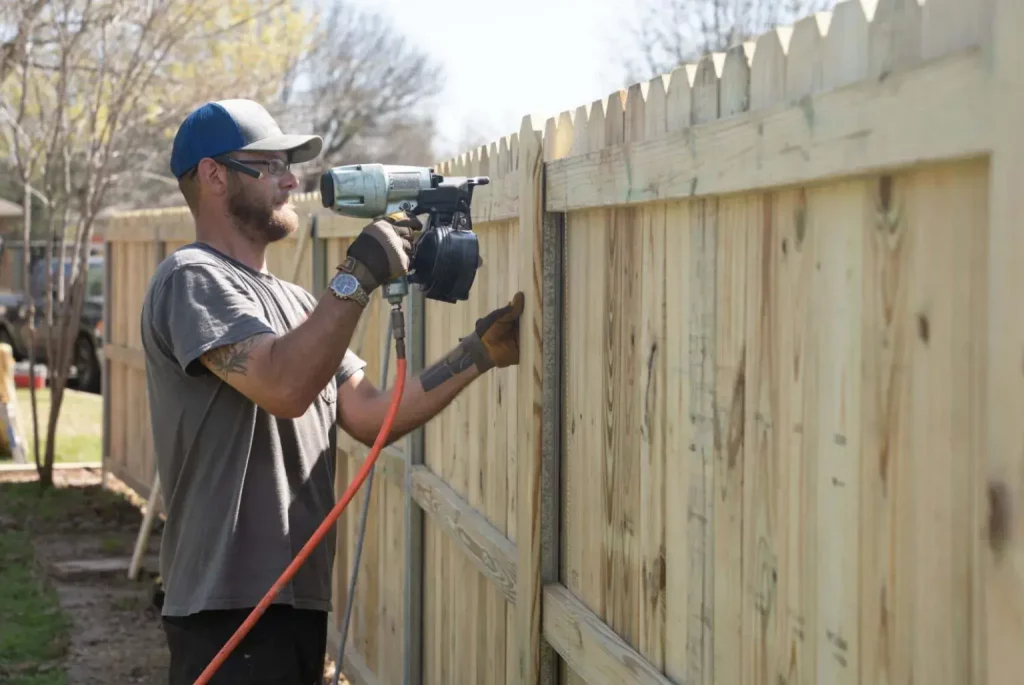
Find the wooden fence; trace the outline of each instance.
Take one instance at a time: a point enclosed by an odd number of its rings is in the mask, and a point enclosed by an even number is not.
[[[485,262],[469,301],[456,306],[410,298],[413,372],[442,355],[486,312],[525,291],[520,367],[489,372],[424,428],[382,456],[374,488],[344,670],[355,683],[527,683],[1011,683],[1024,671],[1024,432],[1024,319],[1018,303],[1024,288],[1024,48],[1024,2],[846,1],[834,9],[543,122],[524,117],[521,131],[438,167],[444,173],[487,174],[493,183],[477,191],[473,212]],[[112,469],[144,492],[153,472],[137,319],[143,290],[157,260],[192,235],[187,214],[163,211],[122,216],[107,233],[111,268],[106,455]],[[331,217],[308,195],[299,205],[321,223],[302,253],[298,282],[318,292],[361,222]],[[339,524],[335,624],[342,619],[361,496]],[[378,295],[355,345],[377,381],[386,322]],[[367,452],[342,435],[337,488],[343,490]],[[286,274],[296,247],[294,238],[272,248],[271,269]]]

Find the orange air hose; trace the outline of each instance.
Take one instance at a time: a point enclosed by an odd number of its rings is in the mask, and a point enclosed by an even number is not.
[[[262,599],[228,641],[215,656],[196,681],[194,685],[205,685],[263,614],[286,583],[288,583],[348,505],[369,474],[391,430],[404,389],[406,376],[406,365],[404,339],[396,336],[397,349],[396,380],[391,403],[375,442],[368,456],[356,477],[350,484],[342,497],[336,504],[297,555]]]

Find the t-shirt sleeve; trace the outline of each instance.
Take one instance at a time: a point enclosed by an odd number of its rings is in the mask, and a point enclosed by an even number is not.
[[[367,362],[351,351],[351,349],[347,349],[344,355],[338,371],[335,376],[337,385],[341,385],[357,372],[367,366]]]
[[[206,369],[199,360],[200,356],[213,348],[238,342],[255,335],[276,333],[267,320],[261,307],[243,283],[225,271],[212,265],[192,264],[177,268],[172,272],[154,297],[151,324],[154,329],[153,333],[162,341],[183,370],[190,375],[201,375]]]

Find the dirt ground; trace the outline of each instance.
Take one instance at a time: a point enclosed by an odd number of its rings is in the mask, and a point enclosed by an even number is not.
[[[131,557],[142,516],[139,499],[118,481],[111,482],[111,489],[124,494],[123,498],[92,496],[99,488],[100,476],[98,471],[76,469],[55,471],[55,483],[60,486],[77,486],[90,495],[79,499],[62,521],[35,522],[32,526],[38,569],[46,571],[48,580],[57,591],[61,606],[72,622],[66,661],[69,685],[105,685],[112,683],[162,685],[166,682],[167,652],[157,609],[153,602],[156,568],[144,567],[137,581],[129,580],[124,572],[109,572],[82,577],[62,578],[54,571],[54,564],[74,560]],[[158,554],[161,524],[156,520],[148,545],[149,556]],[[14,474],[0,473],[1,481],[36,481],[35,472]]]
[[[168,656],[155,596],[161,521],[156,518],[149,540],[143,568],[137,581],[128,580],[125,570],[64,578],[54,567],[62,562],[108,558],[130,559],[141,522],[145,502],[115,478],[109,478],[107,492],[100,489],[100,470],[69,469],[55,471],[54,480],[58,487],[74,487],[76,497],[62,498],[40,516],[48,519],[29,521],[35,548],[37,568],[45,573],[71,623],[66,659],[69,685],[87,685],[132,684],[165,685]],[[18,473],[0,472],[0,483],[24,482],[26,487],[38,479],[34,471]],[[328,656],[323,681],[324,685],[333,684],[334,664]],[[0,526],[14,522],[0,513]],[[349,682],[342,676],[341,685]]]

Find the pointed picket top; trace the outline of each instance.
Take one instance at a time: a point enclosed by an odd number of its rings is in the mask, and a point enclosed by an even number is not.
[[[612,93],[607,97],[605,109],[605,146],[619,145],[625,141],[625,102],[627,95],[627,90],[619,90]]]
[[[926,60],[931,60],[972,47],[987,45],[990,41],[993,0],[927,0],[922,9],[922,57]]]
[[[757,46],[751,66],[750,83],[750,110],[770,107],[784,101],[786,92],[786,76],[787,60],[786,51],[792,32],[791,27],[781,27],[762,34],[757,41]]]
[[[480,145],[475,152],[475,167],[477,175],[488,175],[488,150],[487,145]]]
[[[488,153],[489,175],[492,179],[496,178],[502,175],[501,169],[499,165],[498,148],[498,141],[492,141],[488,146]]]
[[[512,173],[519,169],[520,161],[520,134],[515,132],[511,134],[509,144],[509,159],[510,167],[509,172]]]
[[[795,101],[805,96],[818,92],[822,89],[823,77],[824,41],[829,29],[831,13],[819,12],[799,20],[794,26],[787,57],[786,86],[786,101]]]
[[[644,84],[636,83],[630,86],[626,93],[624,124],[624,142],[633,142],[642,141],[645,136],[644,130],[646,106],[645,89],[649,85],[646,81]]]
[[[742,44],[738,44],[728,50],[725,54],[724,66],[721,73],[719,85],[719,117],[724,117],[747,111],[749,107],[750,79],[750,69],[745,48]]]
[[[666,74],[651,80],[647,89],[644,113],[644,129],[643,140],[653,140],[663,137],[667,132],[667,113],[666,109],[667,91],[666,85],[669,78]]]
[[[518,169],[521,180],[523,173],[531,173],[529,169],[523,169],[524,160],[528,162],[535,158],[543,159],[543,137],[544,123],[530,115],[525,115],[522,119],[518,139]]]
[[[556,117],[549,117],[545,123],[543,144],[544,148],[544,162],[550,162],[570,155],[573,139],[573,126],[571,113],[567,111],[561,113]]]
[[[605,146],[606,135],[605,126],[605,104],[603,99],[599,99],[592,102],[587,124],[588,130],[588,151],[592,153],[602,150]]]
[[[553,117],[548,117],[545,122],[542,142],[543,148],[543,159],[546,164],[554,160],[554,148],[557,132],[557,120]]]
[[[587,105],[581,105],[577,107],[575,117],[573,123],[573,137],[571,151],[573,156],[586,154],[589,150],[588,139],[588,121],[589,117]]]
[[[667,132],[671,133],[686,129],[691,125],[692,109],[692,88],[696,73],[696,65],[683,65],[673,70],[669,78],[666,96],[665,116]]]
[[[712,121],[718,118],[719,86],[719,79],[715,64],[715,58],[711,55],[705,55],[699,60],[692,90],[692,105],[691,124],[698,124]]]
[[[860,0],[843,0],[834,9],[828,33],[824,42],[823,77],[823,87],[827,90],[841,87],[861,80],[866,77],[868,70],[869,43],[868,38],[868,23]]]
[[[503,136],[498,142],[497,165],[494,171],[495,177],[502,177],[508,175],[512,167],[511,166],[509,144],[509,139]]]
[[[560,113],[556,122],[555,136],[552,146],[552,158],[555,160],[567,157],[572,153],[572,149],[574,138],[574,130],[575,130],[572,112],[567,110]]]
[[[911,67],[921,60],[922,9],[917,0],[879,0],[874,15],[870,20],[869,35],[868,76],[877,78],[893,70]]]
[[[477,170],[477,175],[484,176],[491,176],[489,146],[482,146],[479,150]]]

